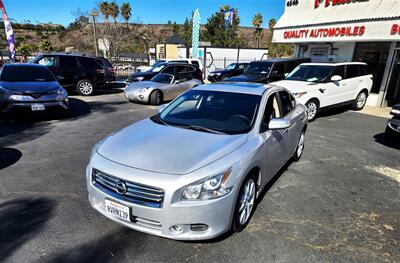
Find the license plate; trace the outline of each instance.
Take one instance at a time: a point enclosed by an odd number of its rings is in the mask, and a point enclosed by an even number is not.
[[[32,104],[31,106],[31,110],[34,111],[44,111],[45,109],[45,105],[43,104]]]
[[[129,207],[123,205],[109,200],[105,200],[106,209],[106,213],[114,217],[130,222],[130,211]]]

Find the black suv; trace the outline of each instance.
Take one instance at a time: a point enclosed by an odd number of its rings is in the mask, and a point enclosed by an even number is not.
[[[227,78],[243,74],[243,73],[245,69],[249,64],[250,63],[231,63],[226,67],[222,70],[218,70],[210,72],[208,76],[208,80],[211,82],[222,81],[226,79]]]
[[[278,58],[276,59],[271,59],[267,60],[255,61],[251,62],[245,70],[243,74],[238,76],[225,79],[225,81],[232,82],[247,82],[268,83],[284,79],[286,74],[290,73],[294,69],[299,65],[303,63],[311,62],[311,58]]]
[[[165,73],[170,74],[175,76],[178,75],[182,78],[188,79],[192,79],[194,78],[199,80],[203,82],[202,73],[199,67],[193,64],[173,63],[163,63],[152,69],[148,71],[144,72],[138,72],[130,75],[127,82],[131,82],[146,81],[151,79],[155,76],[160,73]]]
[[[60,54],[43,54],[36,57],[31,62],[43,65],[49,68],[51,72],[55,75],[60,84],[65,88],[69,90],[75,89],[80,95],[89,96],[93,94],[96,89],[105,88],[109,82],[115,81],[115,75],[111,63],[106,59],[73,54]]]

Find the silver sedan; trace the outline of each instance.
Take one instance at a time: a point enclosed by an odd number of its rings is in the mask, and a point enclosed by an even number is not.
[[[174,99],[182,93],[198,85],[202,84],[200,80],[194,79],[178,79],[173,75],[164,73],[160,73],[154,77],[149,81],[133,82],[129,84],[126,88],[125,92],[125,96],[129,101],[133,102],[137,102],[148,103],[153,105],[157,105],[161,104],[165,101],[168,101]]]
[[[213,84],[196,87],[181,95],[152,117],[140,121],[114,134],[110,135],[95,145],[86,173],[87,187],[91,206],[107,218],[126,226],[144,232],[177,240],[197,240],[214,238],[231,229],[237,232],[242,230],[249,222],[254,211],[257,199],[265,186],[290,159],[297,161],[302,155],[307,124],[306,108],[297,103],[288,90],[280,87],[257,84]]]

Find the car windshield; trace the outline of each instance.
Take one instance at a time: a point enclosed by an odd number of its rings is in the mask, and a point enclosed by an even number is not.
[[[274,63],[268,62],[253,62],[249,64],[249,66],[245,69],[244,73],[247,74],[269,74],[270,71],[273,64]]]
[[[160,124],[184,128],[213,133],[234,134],[240,134],[249,132],[252,128],[255,121],[261,98],[261,96],[257,95],[215,91],[192,90],[185,93],[171,103],[160,113],[152,117],[153,121]]]
[[[1,74],[1,81],[10,82],[51,82],[56,81],[54,77],[50,71],[46,67],[32,66],[7,66],[2,69]]]
[[[162,70],[168,63],[164,62],[162,63],[160,63],[154,67],[153,66],[150,70],[150,72],[158,72]]]
[[[330,75],[333,69],[333,67],[329,66],[307,65],[301,65],[296,68],[287,76],[286,80],[304,81],[311,82],[320,83],[325,81]]]
[[[231,63],[233,64],[229,64],[226,68],[225,66],[225,70],[231,70],[235,69],[235,68],[237,64],[235,63]]]
[[[163,73],[159,73],[161,74],[158,74],[151,79],[152,82],[156,82],[161,83],[170,84],[173,78],[174,78],[173,75]]]

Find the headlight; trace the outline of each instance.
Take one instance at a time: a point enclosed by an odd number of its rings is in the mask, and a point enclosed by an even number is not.
[[[187,187],[183,190],[182,196],[182,200],[190,201],[199,200],[208,200],[218,198],[226,195],[231,192],[233,186],[229,187],[226,187],[226,182],[231,174],[232,170],[231,168],[224,172],[206,180],[200,183],[191,185]]]
[[[141,93],[144,93],[148,91],[150,88],[148,87],[144,87],[146,88],[142,88],[138,91]]]
[[[60,89],[53,90],[48,92],[48,94],[66,95],[64,94],[66,94],[65,90],[62,88],[58,88]]]
[[[144,80],[144,77],[136,77],[135,79],[138,81],[140,81]]]
[[[306,92],[300,92],[298,93],[293,93],[293,94],[295,98],[299,98],[305,95],[306,94],[308,93]]]

